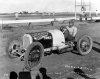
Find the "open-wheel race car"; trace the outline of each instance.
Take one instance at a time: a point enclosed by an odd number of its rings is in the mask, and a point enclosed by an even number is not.
[[[7,45],[6,50],[7,53],[10,58],[15,58],[13,59],[17,58],[22,59],[20,60],[25,61],[25,68],[29,69],[27,70],[31,70],[35,67],[40,64],[41,61],[44,56],[49,55],[56,52],[58,54],[66,53],[68,51],[72,51],[74,50],[81,55],[85,55],[89,53],[91,51],[92,47],[92,38],[90,36],[86,35],[81,36],[76,42],[75,39],[71,41],[70,39],[70,41],[66,40],[64,33],[63,34],[62,30],[55,29],[53,30],[44,31],[38,32],[26,33],[22,36],[20,37],[16,37],[10,38]]]

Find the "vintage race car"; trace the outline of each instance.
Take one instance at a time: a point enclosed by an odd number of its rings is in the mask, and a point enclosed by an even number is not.
[[[38,32],[33,33],[35,32],[27,33],[24,34],[20,37],[16,37],[10,38],[7,45],[6,50],[7,53],[10,58],[15,58],[19,59],[18,58],[22,60],[23,61],[25,61],[25,68],[29,70],[31,70],[35,67],[40,64],[41,61],[44,56],[49,55],[56,52],[58,54],[66,53],[68,51],[73,51],[73,50],[80,54],[81,55],[85,55],[89,53],[91,51],[92,47],[92,38],[90,36],[86,35],[81,36],[77,41],[73,40],[74,41],[69,40],[71,41],[66,41],[66,39],[64,33],[63,34],[62,30],[54,29],[55,30],[51,30]]]

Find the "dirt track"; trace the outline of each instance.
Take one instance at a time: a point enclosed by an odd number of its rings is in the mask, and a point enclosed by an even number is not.
[[[74,68],[81,68],[89,77],[93,77],[97,79],[100,79],[100,35],[99,37],[100,33],[100,23],[76,23],[76,27],[77,26],[79,30],[78,31],[77,38],[82,35],[85,34],[89,34],[93,39],[93,48],[91,52],[87,55],[85,56],[81,56],[74,53],[68,52],[60,55],[54,54],[53,54],[50,56],[45,57],[42,62],[41,66],[46,67],[48,72],[48,75],[54,79],[55,78],[59,79],[66,78],[66,79],[68,78],[72,78],[77,79],[75,78],[82,79],[82,77],[75,73],[73,71]],[[6,33],[9,34],[11,33],[3,32],[1,33],[0,34],[0,54],[1,52],[0,57],[0,79],[9,79],[7,78],[10,71],[15,70],[17,72],[21,71],[23,67],[23,64],[17,60],[12,60],[7,57],[4,48],[5,50],[6,43],[8,39],[8,38],[3,37]]]

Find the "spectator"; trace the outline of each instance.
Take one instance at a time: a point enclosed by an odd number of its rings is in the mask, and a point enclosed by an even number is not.
[[[87,14],[84,15],[86,22],[87,20]]]
[[[47,72],[46,68],[41,67],[39,70],[42,75],[43,78],[41,79],[52,79],[45,73]]]
[[[12,79],[17,79],[18,76],[16,72],[15,71],[11,71],[13,72],[10,72],[10,74],[9,78]]]
[[[37,68],[36,70],[32,71],[31,70],[31,75],[32,79],[42,79],[42,75]]]
[[[98,17],[98,10],[96,10],[96,17]]]
[[[40,75],[38,73],[36,76],[36,79],[41,79]]]
[[[19,72],[19,78],[17,79],[32,79],[31,74],[31,72],[29,71],[23,71]],[[33,79],[34,79],[34,78],[33,77]]]
[[[18,20],[19,13],[17,12],[16,11],[15,16],[16,20]]]

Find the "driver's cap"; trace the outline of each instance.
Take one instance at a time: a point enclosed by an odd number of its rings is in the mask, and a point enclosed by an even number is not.
[[[70,23],[74,23],[74,21],[76,20],[72,19],[68,22]]]

